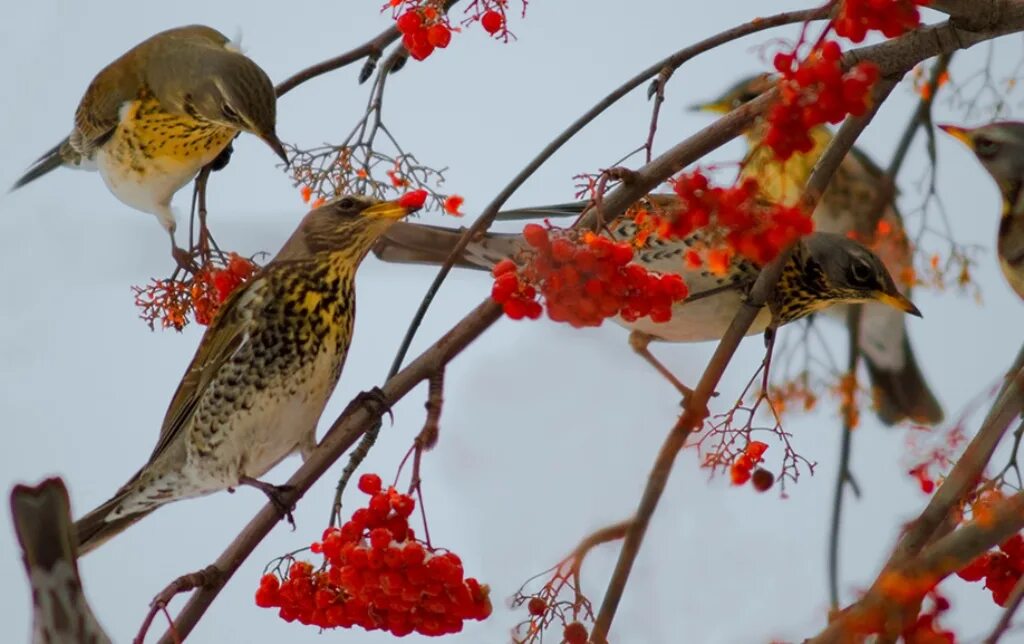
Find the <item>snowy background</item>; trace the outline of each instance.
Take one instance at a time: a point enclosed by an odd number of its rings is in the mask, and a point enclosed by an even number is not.
[[[587,532],[631,515],[658,447],[679,411],[675,394],[648,366],[631,354],[624,331],[612,325],[580,332],[548,322],[519,323],[502,320],[450,366],[440,445],[425,461],[425,493],[434,541],[459,553],[468,573],[490,584],[496,609],[490,621],[470,624],[452,642],[501,642],[525,613],[509,611],[505,600],[528,578],[560,560]],[[0,415],[5,446],[0,452],[0,489],[58,474],[68,481],[76,516],[102,502],[135,471],[153,447],[164,411],[204,329],[153,333],[138,319],[129,287],[170,272],[166,236],[152,217],[132,211],[107,192],[98,176],[64,170],[0,199]],[[388,82],[385,120],[403,145],[432,166],[448,166],[448,189],[466,196],[466,212],[478,211],[551,138],[620,82],[679,47],[760,13],[788,7],[749,0],[704,3],[698,12],[675,0],[627,3],[535,0],[525,21],[511,21],[518,40],[504,47],[473,27],[423,64],[414,62]],[[652,525],[613,627],[613,640],[630,644],[799,640],[823,626],[828,605],[825,566],[828,522],[839,437],[834,402],[825,400],[813,414],[788,421],[801,454],[819,463],[815,476],[803,478],[786,500],[708,479],[692,451],[682,454]],[[0,186],[11,185],[31,162],[68,132],[78,99],[94,73],[131,46],[161,29],[199,21],[231,35],[242,30],[245,49],[276,81],[361,43],[390,25],[376,1],[263,3],[234,1],[157,3],[43,1],[7,4],[0,22],[0,143]],[[938,140],[941,192],[958,240],[983,246],[974,275],[983,288],[984,307],[962,294],[919,291],[914,298],[926,317],[908,322],[921,363],[951,418],[999,375],[1019,346],[1023,308],[1000,276],[992,250],[999,205],[995,188],[971,155],[955,140]],[[165,507],[80,562],[85,588],[98,616],[117,642],[131,641],[152,597],[174,577],[209,564],[264,502],[262,495],[249,489]],[[885,430],[868,414],[855,436],[854,469],[864,496],[848,504],[842,550],[842,587],[846,601],[872,580],[901,523],[916,515],[926,499],[905,471],[906,429]],[[329,474],[299,504],[297,533],[279,525],[242,567],[191,636],[194,642],[386,642],[391,636],[358,631],[321,634],[254,606],[253,594],[264,563],[317,537],[327,517],[335,479]],[[276,250],[304,213],[304,204],[266,145],[243,135],[229,167],[212,179],[209,210],[219,242],[245,253]],[[370,257],[359,275],[359,316],[354,347],[322,426],[326,426],[355,393],[380,382],[433,271],[383,265]],[[512,199],[512,207],[570,200],[574,174],[607,166],[646,138],[649,107],[641,90],[620,103],[568,146]],[[363,111],[366,89],[355,84],[358,65],[301,86],[279,102],[280,138],[307,147],[340,138]],[[762,34],[686,64],[670,84],[657,139],[662,149],[709,122],[683,107],[716,95],[740,76],[766,68],[753,47],[771,37]],[[6,510],[0,514],[0,620],[10,642],[22,641],[29,629],[30,601]],[[412,355],[433,341],[490,291],[486,274],[452,274],[419,335]],[[400,404],[363,469],[391,476],[422,422],[423,386]],[[969,642],[985,632],[997,610],[981,587],[953,580],[951,622]],[[902,85],[860,142],[885,165],[916,96]],[[714,346],[656,346],[656,351],[684,380],[695,382]],[[747,339],[720,388],[726,401],[736,395],[762,355],[760,338]],[[593,552],[584,569],[584,587],[598,604],[619,549],[613,544]],[[901,182],[906,205],[918,204],[924,157],[920,139]],[[956,58],[952,76],[966,75],[984,62],[985,46]],[[1008,68],[1021,57],[1018,40],[996,49]],[[265,478],[283,482],[299,463],[291,458]],[[822,322],[839,355],[845,355],[841,328]],[[736,141],[713,158],[736,161],[743,147]],[[184,190],[174,204],[184,213],[188,201]],[[425,222],[455,224],[432,213]]]

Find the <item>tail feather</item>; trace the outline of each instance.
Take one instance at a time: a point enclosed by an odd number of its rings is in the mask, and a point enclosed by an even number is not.
[[[74,530],[80,555],[85,555],[126,529],[152,512],[158,505],[144,509],[130,512],[116,518],[108,517],[134,490],[127,485],[112,498],[74,523]]]
[[[504,210],[498,213],[496,220],[501,221],[508,221],[529,220],[541,218],[557,218],[575,216],[579,216],[590,203],[589,201],[579,201],[553,205]]]
[[[943,409],[930,389],[918,364],[908,337],[905,335],[903,341],[904,363],[901,369],[893,370],[884,368],[875,363],[867,354],[863,354],[868,370],[879,419],[888,426],[907,419],[922,424],[938,424],[944,419]]]
[[[24,551],[26,568],[30,570],[34,568],[51,569],[61,561],[66,561],[74,565],[76,558],[71,531],[69,501],[65,486],[59,478],[48,479],[36,487],[16,485],[11,494],[11,511],[17,537]]]
[[[37,159],[25,174],[15,182],[10,191],[15,190],[31,182],[65,164],[65,160],[63,152],[64,148],[68,145],[70,139],[66,138],[50,150]]]
[[[398,222],[392,226],[376,244],[373,251],[378,258],[385,262],[440,265],[447,259],[464,233],[464,229],[455,229],[405,222]],[[503,258],[515,255],[521,247],[522,241],[518,234],[488,233],[471,242],[456,261],[456,266],[484,270],[488,270]]]

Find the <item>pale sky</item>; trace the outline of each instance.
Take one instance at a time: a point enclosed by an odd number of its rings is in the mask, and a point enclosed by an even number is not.
[[[556,563],[588,532],[632,514],[659,445],[679,411],[673,390],[629,350],[625,331],[613,325],[582,331],[553,323],[502,320],[456,360],[448,371],[440,444],[425,460],[425,491],[432,538],[462,556],[467,573],[491,585],[495,612],[485,623],[472,622],[449,642],[502,642],[526,611],[511,612],[506,601],[526,579]],[[69,487],[76,517],[107,499],[149,455],[172,394],[204,330],[152,332],[137,318],[130,287],[171,272],[165,235],[152,216],[133,211],[109,194],[97,175],[61,170],[16,193],[0,195],[0,294],[0,403],[9,444],[0,454],[0,488],[61,474]],[[491,43],[477,27],[455,36],[449,49],[408,67],[389,81],[384,119],[403,145],[427,164],[449,168],[447,189],[466,196],[466,212],[477,212],[559,131],[619,83],[674,50],[761,12],[788,8],[745,0],[705,3],[695,13],[670,0],[628,3],[532,0],[526,20],[513,19],[517,42]],[[825,567],[828,523],[839,438],[835,400],[825,399],[814,413],[786,421],[798,451],[819,466],[784,499],[708,478],[691,451],[680,456],[613,625],[612,640],[629,644],[793,641],[812,635],[824,625],[828,602]],[[275,81],[367,40],[390,24],[378,1],[265,3],[240,2],[102,3],[42,0],[8,5],[0,22],[0,73],[10,89],[0,94],[0,186],[11,185],[31,162],[67,134],[78,99],[95,72],[133,45],[161,29],[199,22],[242,37],[244,47]],[[1023,307],[1000,276],[993,251],[998,211],[997,190],[970,154],[956,141],[939,138],[939,186],[957,240],[980,246],[974,276],[983,289],[983,306],[955,292],[918,291],[913,295],[925,318],[908,322],[919,361],[952,420],[994,380],[1018,350]],[[81,561],[82,581],[97,615],[117,643],[132,640],[151,598],[173,578],[210,564],[265,501],[257,491],[246,489],[166,506]],[[927,501],[906,472],[906,429],[885,429],[868,412],[855,436],[854,470],[864,497],[848,502],[842,551],[843,599],[849,601],[872,580],[901,526]],[[256,607],[252,598],[265,563],[320,536],[342,462],[299,503],[296,533],[278,525],[234,577],[189,639],[199,643],[389,641],[391,636],[358,631],[322,634]],[[243,135],[229,167],[210,182],[210,218],[220,243],[246,254],[277,249],[304,213],[304,204],[264,143]],[[326,428],[353,395],[380,382],[433,271],[384,265],[370,257],[359,276],[357,333],[344,374],[321,425]],[[509,203],[520,206],[568,201],[574,194],[573,175],[606,167],[645,140],[650,108],[641,91],[629,96],[564,149]],[[310,147],[345,135],[363,109],[367,88],[355,85],[356,65],[298,88],[279,102],[278,134],[286,141]],[[731,45],[684,66],[670,84],[656,143],[661,150],[709,122],[683,107],[715,95],[740,76],[767,68],[754,48],[770,35]],[[6,510],[0,516],[0,620],[13,642],[28,637],[31,604]],[[487,275],[456,273],[447,282],[413,346],[416,356],[490,292]],[[390,478],[423,421],[424,386],[400,404],[363,469]],[[998,612],[979,584],[945,583],[954,605],[947,622],[968,642],[984,634]],[[907,119],[915,95],[902,85],[860,141],[884,166]],[[738,394],[762,357],[762,341],[746,340],[720,386],[719,412]],[[655,352],[686,381],[695,383],[715,345],[656,345]],[[619,550],[614,543],[595,550],[584,567],[584,589],[598,605]],[[919,140],[901,180],[905,210],[918,205],[925,158]],[[984,61],[985,45],[954,60],[953,78],[965,78]],[[1018,38],[1001,43],[995,59],[1009,69],[1022,55]],[[845,334],[832,322],[819,321],[838,356],[845,355]],[[300,462],[292,457],[264,478],[282,483]],[[743,149],[737,141],[712,159],[735,162]],[[943,105],[936,119],[963,122],[963,112]],[[431,213],[423,221],[453,225],[463,223]],[[773,442],[766,457],[775,466],[782,449]],[[184,214],[188,195],[182,190],[174,204]],[[793,37],[795,27],[770,34]],[[164,631],[158,617],[151,638]]]

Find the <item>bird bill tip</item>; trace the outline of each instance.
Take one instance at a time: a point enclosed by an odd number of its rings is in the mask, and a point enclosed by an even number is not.
[[[732,108],[730,104],[721,100],[711,101],[713,102],[700,103],[691,105],[688,109],[693,112],[705,112],[717,114],[724,114],[729,112]]]
[[[923,318],[922,314],[915,304],[905,296],[901,294],[892,294],[879,292],[876,296],[876,299],[881,302],[903,312],[914,316]]]
[[[963,143],[969,147],[973,147],[968,129],[958,126],[950,124],[938,124],[938,127],[945,132]]]
[[[260,137],[274,152],[285,163],[286,167],[290,166],[290,161],[287,155],[287,153],[282,143],[274,133],[271,133]]]
[[[370,206],[363,211],[363,215],[383,219],[399,220],[419,209],[403,203],[402,200],[392,200],[378,203]]]

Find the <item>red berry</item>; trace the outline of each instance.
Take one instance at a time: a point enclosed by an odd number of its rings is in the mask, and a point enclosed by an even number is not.
[[[771,472],[762,468],[758,468],[751,474],[751,482],[754,488],[759,492],[764,492],[769,490],[773,486],[775,478]]]
[[[505,20],[502,14],[493,10],[487,10],[481,17],[480,22],[482,27],[490,34],[494,34],[502,29]]]
[[[405,13],[398,17],[396,21],[396,25],[399,31],[404,34],[409,34],[414,32],[422,26],[422,18],[416,10],[412,10]]]
[[[586,644],[589,634],[587,628],[581,623],[576,621],[566,625],[563,632],[563,637],[566,643],[567,644]]]
[[[523,230],[523,235],[526,243],[535,248],[542,249],[547,247],[549,243],[549,234],[547,229],[540,225],[531,223],[526,225]]]
[[[544,615],[547,610],[547,603],[539,597],[532,597],[528,603],[528,611],[530,615],[537,617]]]
[[[435,24],[428,29],[428,42],[435,47],[443,49],[447,47],[451,39],[451,32],[449,28],[442,24]]]
[[[422,208],[429,193],[425,190],[421,189],[407,193],[399,198],[398,203],[401,207],[410,210],[414,210]]]
[[[358,481],[358,489],[364,493],[370,495],[374,495],[380,492],[382,488],[382,482],[379,475],[371,473],[368,473],[361,475]]]

